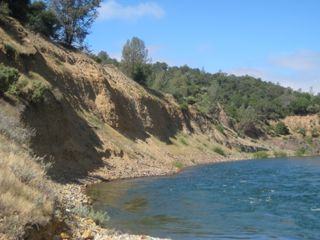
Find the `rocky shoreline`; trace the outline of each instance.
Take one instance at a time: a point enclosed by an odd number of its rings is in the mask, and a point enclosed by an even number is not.
[[[210,160],[200,164],[196,164],[192,166],[188,166],[182,169],[169,169],[159,174],[159,172],[145,174],[133,173],[127,176],[124,176],[120,178],[114,178],[109,176],[109,178],[95,178],[91,177],[83,180],[78,183],[62,184],[58,187],[60,200],[67,216],[65,220],[69,228],[62,232],[55,238],[58,239],[69,240],[73,239],[86,240],[158,240],[159,238],[143,235],[131,235],[126,233],[122,233],[111,229],[104,228],[98,225],[91,218],[82,218],[76,213],[76,209],[84,207],[90,207],[92,203],[90,197],[86,195],[86,188],[89,186],[103,181],[102,179],[110,181],[142,177],[149,177],[171,175],[176,174],[183,170],[188,168],[206,164],[211,164],[220,162],[235,161],[247,159],[244,155],[242,159],[238,156],[235,158],[222,158],[210,159]]]

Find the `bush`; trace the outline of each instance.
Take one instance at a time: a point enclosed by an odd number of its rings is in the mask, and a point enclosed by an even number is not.
[[[214,147],[213,150],[215,152],[219,154],[219,155],[226,156],[226,155],[223,149],[219,147]]]
[[[28,84],[28,80],[26,79],[19,79],[18,81],[11,85],[10,86],[7,92],[12,95],[19,96],[22,94],[23,90]]]
[[[182,111],[187,111],[188,109],[188,104],[185,102],[183,102],[179,104]]]
[[[15,59],[17,56],[17,51],[15,47],[10,44],[4,44],[5,51],[6,55],[7,55],[11,58]]]
[[[175,161],[173,164],[173,166],[179,169],[182,169],[184,167],[183,163],[182,163],[179,161]]]
[[[304,128],[300,128],[298,131],[298,133],[302,135],[304,138],[306,135],[306,129]]]
[[[2,64],[0,64],[0,94],[2,94],[9,90],[10,86],[16,82],[17,82],[18,78],[19,78],[19,74],[17,69],[5,66]]]
[[[94,207],[89,207],[81,205],[82,206],[76,207],[78,208],[73,209],[73,212],[81,217],[85,218],[89,218],[95,221],[95,223],[101,225],[105,225],[109,220],[110,219],[106,212],[98,211],[96,211],[92,208]]]
[[[269,156],[269,154],[265,151],[259,151],[254,153],[254,158],[268,158]]]
[[[282,151],[274,151],[273,154],[275,157],[287,157],[287,153]]]
[[[288,135],[290,133],[288,127],[282,122],[278,122],[274,127],[274,132],[278,135]]]
[[[42,82],[40,81],[33,81],[32,84],[32,92],[29,100],[34,103],[38,103],[43,101],[44,99],[44,95],[47,90],[49,90],[49,87]]]

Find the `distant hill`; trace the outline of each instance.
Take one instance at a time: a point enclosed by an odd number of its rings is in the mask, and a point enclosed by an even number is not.
[[[177,67],[170,67],[163,63],[150,64],[151,72],[147,84],[150,88],[173,94],[181,105],[193,105],[199,110],[206,113],[213,113],[219,102],[223,106],[228,115],[237,121],[241,121],[244,116],[248,112],[256,115],[255,118],[259,120],[272,119],[277,119],[292,115],[301,115],[314,114],[320,112],[320,96],[314,96],[308,93],[295,91],[290,88],[286,88],[279,85],[246,75],[247,76],[236,76],[221,72],[211,74],[197,69],[193,69],[187,66]]]

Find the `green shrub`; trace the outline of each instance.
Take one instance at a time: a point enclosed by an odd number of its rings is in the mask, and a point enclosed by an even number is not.
[[[6,54],[7,55],[12,58],[16,58],[17,54],[17,50],[16,49],[13,45],[9,44],[4,44],[4,46]]]
[[[40,81],[33,81],[32,84],[32,91],[30,101],[34,103],[38,103],[43,101],[44,99],[44,95],[47,90],[49,90],[49,87],[42,82]]]
[[[307,149],[303,147],[301,148],[300,148],[295,151],[295,155],[297,156],[301,156],[305,155],[307,150],[305,150]]]
[[[92,208],[94,207],[89,207],[81,205],[82,206],[76,207],[78,208],[73,209],[73,212],[81,217],[85,218],[89,218],[95,221],[95,223],[101,225],[105,225],[109,220],[110,219],[106,212],[96,211]]]
[[[19,79],[19,80],[11,85],[10,86],[7,92],[12,95],[19,96],[22,94],[23,90],[28,84],[28,80],[24,79]]]
[[[306,129],[304,128],[300,128],[298,131],[298,133],[302,135],[304,138],[306,135]]]
[[[216,129],[221,133],[224,134],[225,132],[224,133],[224,128],[221,124],[217,124],[219,125],[216,125]]]
[[[16,82],[17,82],[18,78],[19,78],[19,74],[17,69],[5,66],[2,64],[0,64],[0,94],[2,94],[9,90],[10,86]]]
[[[219,154],[219,155],[226,156],[226,155],[223,149],[219,147],[214,147],[213,150],[215,152]]]
[[[182,111],[187,111],[188,109],[188,104],[185,102],[184,102],[180,104],[180,107]]]
[[[274,151],[273,154],[275,157],[287,157],[287,153],[282,151]]]
[[[287,126],[282,122],[278,122],[274,127],[274,132],[278,135],[287,135],[289,134],[289,130]]]
[[[179,169],[182,169],[184,167],[183,163],[182,163],[179,161],[175,161],[174,163],[173,161],[173,166]]]
[[[265,151],[259,151],[254,153],[254,158],[268,158],[269,156],[269,154]]]

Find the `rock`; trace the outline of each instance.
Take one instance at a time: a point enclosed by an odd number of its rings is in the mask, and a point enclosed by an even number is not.
[[[85,224],[90,225],[91,225],[95,226],[96,224],[94,220],[89,218],[85,220]]]
[[[63,232],[61,233],[60,234],[60,238],[63,240],[69,240],[70,239],[70,235],[66,234],[68,233]]]
[[[90,229],[89,229],[85,231],[84,232],[82,235],[82,239],[85,240],[90,240],[94,239],[94,235]]]

